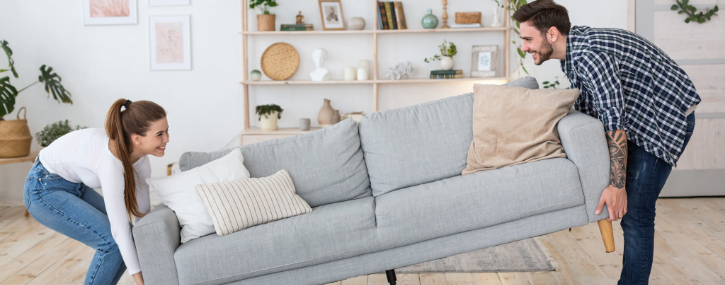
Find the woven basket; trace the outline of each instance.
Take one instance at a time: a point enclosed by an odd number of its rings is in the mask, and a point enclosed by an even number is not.
[[[270,78],[274,80],[285,80],[291,77],[296,71],[299,66],[299,56],[295,48],[286,43],[275,43],[266,49],[263,54],[261,60],[261,67],[263,72]]]
[[[468,24],[481,23],[482,12],[456,12],[455,15],[455,23],[460,24]]]
[[[8,120],[0,121],[0,158],[7,158],[27,156],[30,152],[30,148],[32,139],[27,123],[26,117],[27,113],[27,109],[23,107],[18,111],[17,120]],[[21,110],[25,110],[24,118],[20,119],[19,115]]]

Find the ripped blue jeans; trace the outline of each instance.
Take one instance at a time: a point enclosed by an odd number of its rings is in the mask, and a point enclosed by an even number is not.
[[[122,276],[126,269],[119,249],[112,236],[110,224],[106,211],[103,197],[93,189],[81,183],[72,183],[57,175],[47,171],[37,158],[30,171],[24,185],[24,199],[25,205],[32,217],[45,226],[93,248],[96,252],[92,260],[86,275],[84,284],[116,284]]]

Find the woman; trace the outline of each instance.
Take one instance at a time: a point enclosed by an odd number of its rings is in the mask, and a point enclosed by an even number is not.
[[[164,109],[155,103],[148,101],[133,102],[120,98],[111,107],[106,117],[105,130],[98,128],[77,130],[63,136],[41,151],[26,179],[24,190],[24,201],[29,213],[40,223],[56,231],[85,244],[96,250],[85,278],[85,284],[116,284],[127,267],[137,284],[144,284],[132,236],[129,218],[133,215],[137,220],[150,210],[148,185],[145,181],[151,173],[148,155],[163,156],[168,139],[168,126]],[[92,189],[102,187],[103,197]]]

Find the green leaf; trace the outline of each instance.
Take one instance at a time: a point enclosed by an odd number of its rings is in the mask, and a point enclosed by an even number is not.
[[[522,52],[521,48],[517,48],[517,50],[519,54],[519,55],[521,58],[525,58],[525,54]]]
[[[39,77],[39,81],[44,84],[44,89],[47,93],[52,94],[54,99],[60,102],[72,104],[71,95],[63,86],[61,83],[62,78],[55,73],[54,74],[51,66],[46,69],[46,65],[42,65],[40,68],[41,74]]]
[[[696,12],[696,8],[693,6],[688,6],[689,11],[693,12],[692,13]]]
[[[678,11],[678,14],[682,14],[685,12],[683,11]]]
[[[520,7],[528,3],[527,2],[526,0],[519,0],[517,3],[516,9],[518,10]]]
[[[528,72],[522,64],[521,66],[523,70],[524,70],[527,75],[530,74]]]
[[[6,54],[8,59],[9,67],[12,73],[15,78],[18,78],[18,75],[15,69],[14,64],[14,60],[11,58],[12,54],[12,50],[9,48],[8,43],[8,42],[4,40],[1,42],[1,46],[3,50],[4,50]]]
[[[671,11],[672,9],[673,11],[678,9],[678,5],[672,5],[671,7]]]
[[[549,84],[549,81],[545,81],[541,84]]]
[[[692,19],[689,18],[685,19],[685,23],[689,23],[691,20]]]
[[[9,77],[8,76],[0,78],[0,118],[10,113],[14,110],[15,100],[16,95],[17,97],[18,92],[16,88],[10,84]]]
[[[715,5],[713,9],[714,12],[717,12],[719,9],[717,5]]]

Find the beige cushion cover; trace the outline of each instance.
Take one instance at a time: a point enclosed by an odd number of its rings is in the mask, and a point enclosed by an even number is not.
[[[220,183],[200,184],[195,187],[204,202],[211,217],[217,234],[223,236],[252,226],[311,212],[311,207],[297,194],[290,175],[286,170],[281,170],[274,174],[263,178],[251,178]]]
[[[557,122],[566,115],[579,95],[579,91],[575,89],[531,89],[527,88],[476,84],[474,88],[473,123],[473,140],[470,146],[467,158],[467,167],[463,170],[462,175],[529,162],[558,157],[566,157],[556,129]]]

